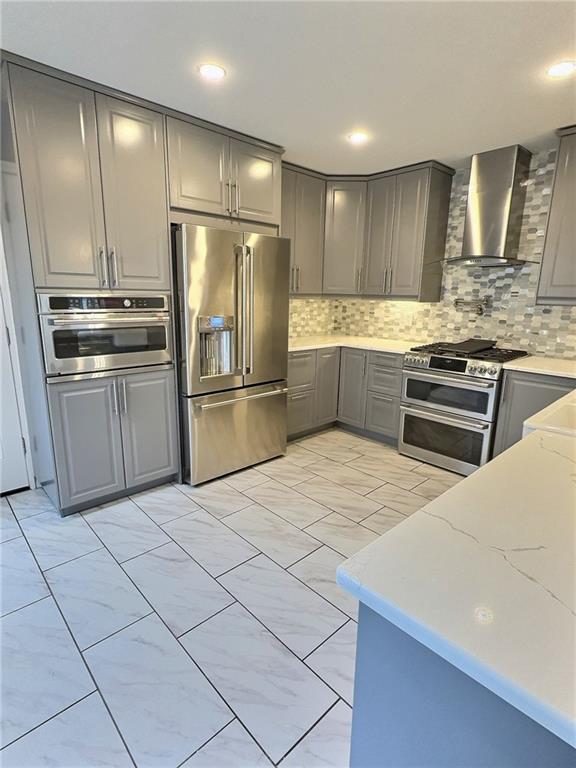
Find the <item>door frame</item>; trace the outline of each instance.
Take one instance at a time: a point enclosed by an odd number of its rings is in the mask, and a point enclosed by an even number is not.
[[[12,306],[12,299],[10,291],[2,231],[0,229],[0,290],[2,294],[4,313],[4,319],[0,318],[0,322],[5,322],[9,337],[9,351],[12,375],[14,381],[21,432],[26,444],[25,457],[26,470],[29,488],[36,489],[36,484],[29,433],[22,381],[22,373],[19,360],[18,341]]]

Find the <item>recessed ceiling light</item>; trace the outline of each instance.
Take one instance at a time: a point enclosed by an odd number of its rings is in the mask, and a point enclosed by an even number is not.
[[[351,133],[347,137],[350,143],[357,145],[365,144],[368,140],[368,134],[364,131],[360,130],[356,130]]]
[[[553,65],[547,71],[548,75],[553,78],[559,78],[566,77],[576,72],[576,61],[570,61],[566,60]]]
[[[210,63],[207,63],[200,65],[199,70],[201,76],[207,80],[212,81],[219,81],[223,79],[226,75],[226,70],[221,66],[216,64]]]

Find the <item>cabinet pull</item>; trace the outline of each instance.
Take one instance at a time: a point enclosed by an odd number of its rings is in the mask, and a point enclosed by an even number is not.
[[[298,293],[300,290],[300,266],[296,266],[296,270],[297,284],[296,289]]]
[[[227,204],[225,211],[228,215],[232,215],[232,199],[231,184],[230,180],[224,185],[226,186]]]
[[[367,355],[365,354],[363,358],[363,370],[362,377],[364,378],[366,373]]]
[[[388,293],[391,293],[392,291],[392,280],[393,270],[392,266],[390,266],[389,271],[389,284]]]
[[[295,292],[294,283],[294,268],[293,265],[290,269],[290,288],[291,292]]]
[[[112,287],[118,287],[118,275],[117,256],[115,247],[111,247],[109,251],[109,266],[111,278],[111,283]]]
[[[388,267],[384,267],[383,284],[383,293],[386,294],[387,292],[388,272]]]
[[[125,416],[128,412],[127,403],[127,397],[126,382],[124,378],[120,379],[122,406],[122,412]]]
[[[289,395],[289,399],[292,400],[296,400],[305,398],[309,396],[309,393],[304,393],[306,394]]]
[[[504,378],[504,382],[503,389],[501,397],[500,404],[501,405],[506,401],[508,393],[509,377],[505,375]]]
[[[112,383],[113,405],[113,413],[118,416],[119,413],[118,398],[117,379],[113,379]]]
[[[232,189],[234,190],[234,205],[232,213],[239,216],[240,189],[240,186],[237,180],[235,180],[232,185]]]
[[[102,287],[108,287],[109,282],[108,265],[106,257],[106,252],[104,246],[98,246],[98,253],[100,265],[101,277],[101,283]]]

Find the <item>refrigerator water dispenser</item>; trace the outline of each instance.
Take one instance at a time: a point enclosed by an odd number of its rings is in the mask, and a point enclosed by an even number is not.
[[[209,316],[199,316],[198,321],[198,328],[200,340],[200,374],[202,378],[214,376],[227,375],[234,373],[234,316],[211,315]]]

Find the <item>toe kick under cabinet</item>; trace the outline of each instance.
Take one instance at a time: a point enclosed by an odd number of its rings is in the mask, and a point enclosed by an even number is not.
[[[61,511],[68,514],[135,488],[153,484],[175,475],[178,470],[178,450],[174,374],[173,369],[159,369],[139,372],[64,380],[51,380],[47,387]]]

